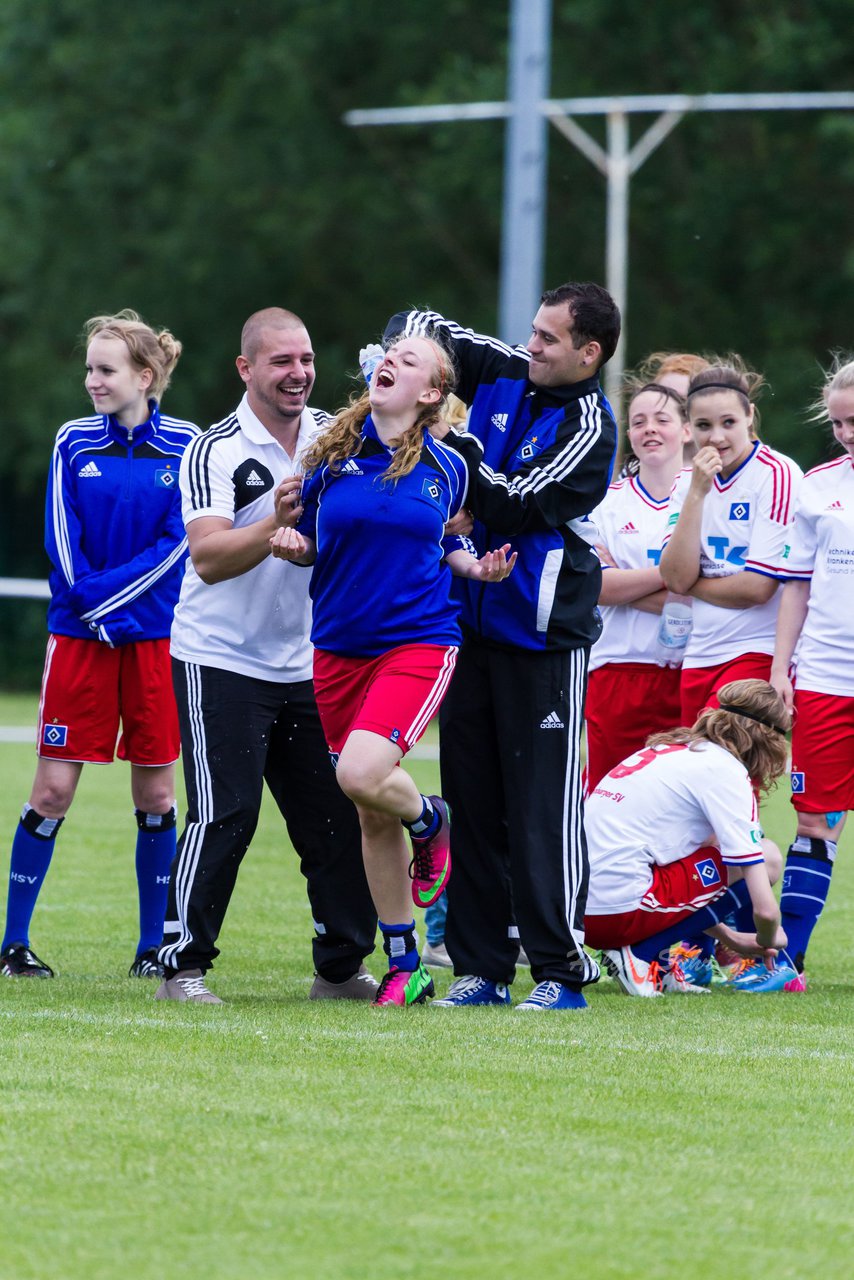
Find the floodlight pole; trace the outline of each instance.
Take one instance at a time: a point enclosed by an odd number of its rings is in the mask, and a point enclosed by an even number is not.
[[[622,97],[599,97],[541,100],[537,109],[606,176],[608,187],[606,227],[606,284],[624,314],[623,339],[605,371],[606,392],[617,410],[624,366],[625,330],[628,290],[629,179],[689,111],[854,110],[854,92],[833,92],[678,95],[642,95]],[[483,102],[479,103],[347,112],[343,121],[352,126],[383,125],[512,118],[515,106],[507,102]],[[526,286],[510,281],[511,263],[521,261],[522,254],[508,248],[504,239],[501,268],[501,299],[514,292],[519,299],[535,297],[539,284],[529,263],[531,277]],[[505,183],[522,183],[522,190],[516,195],[517,203],[527,198],[543,207],[542,189],[535,186],[540,171],[532,166],[505,173]],[[581,115],[605,115],[607,119],[607,148],[603,148],[572,118]],[[630,149],[628,115],[637,113],[657,114],[657,119]],[[515,334],[501,333],[510,341],[518,341],[518,329]],[[521,10],[524,0],[514,0]]]
[[[513,0],[510,21],[509,95],[511,107],[506,130],[499,310],[499,335],[511,345],[527,339],[542,289],[548,123],[540,108],[541,101],[549,95],[551,0]]]

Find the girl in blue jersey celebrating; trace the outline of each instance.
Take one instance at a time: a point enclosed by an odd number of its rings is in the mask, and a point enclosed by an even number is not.
[[[156,332],[128,309],[113,316],[97,316],[86,323],[86,389],[96,413],[66,423],[57,435],[48,482],[45,543],[51,562],[48,643],[39,711],[37,771],[29,801],[24,807],[12,847],[6,926],[0,957],[0,973],[9,977],[53,977],[53,970],[29,948],[29,924],[52,857],[56,837],[74,796],[84,763],[109,763],[116,754],[131,764],[131,789],[137,820],[136,865],[139,895],[140,934],[130,977],[156,977],[163,973],[155,955],[162,935],[170,868],[176,845],[174,765],[180,746],[169,653],[169,634],[187,552],[178,481],[181,456],[199,428],[160,413],[159,403],[182,349],[168,329]]]
[[[461,636],[450,592],[450,572],[491,582],[505,578],[516,562],[507,545],[476,560],[460,538],[443,539],[445,524],[463,507],[468,477],[462,457],[429,435],[453,386],[453,367],[447,352],[431,338],[401,339],[388,349],[373,373],[368,391],[342,411],[307,453],[302,516],[297,529],[281,528],[270,541],[274,556],[315,567],[312,575],[314,676],[318,707],[341,787],[357,806],[362,829],[365,866],[389,963],[374,1004],[403,1006],[422,1002],[433,993],[432,979],[420,960],[411,903],[426,908],[440,896],[450,875],[449,813],[442,798],[422,796],[410,776],[397,766],[438,710],[452,677]],[[412,861],[406,847],[404,827],[411,837]]]

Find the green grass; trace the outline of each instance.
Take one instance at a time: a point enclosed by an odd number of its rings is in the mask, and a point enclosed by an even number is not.
[[[194,1277],[371,1280],[441,1276],[451,1280],[672,1277],[736,1270],[754,1279],[850,1276],[854,1237],[850,1221],[854,960],[846,943],[854,923],[854,871],[845,839],[827,911],[810,954],[808,996],[754,998],[716,991],[709,997],[632,1002],[607,981],[593,989],[587,1014],[524,1016],[505,1010],[379,1012],[364,1006],[308,1003],[310,918],[295,860],[270,805],[240,875],[212,985],[228,1002],[221,1008],[153,1003],[154,984],[125,979],[134,944],[133,827],[126,766],[86,770],[38,909],[32,942],[61,975],[55,981],[0,983],[2,1157],[5,1191],[0,1208],[0,1276],[28,1280]],[[33,747],[1,745],[2,828],[10,837],[34,770]],[[791,811],[782,788],[766,810],[768,833],[787,844]],[[0,724],[29,724],[34,716],[33,698],[1,697]],[[416,763],[418,781],[435,786],[435,765]],[[526,972],[513,990],[516,1000],[531,986]]]

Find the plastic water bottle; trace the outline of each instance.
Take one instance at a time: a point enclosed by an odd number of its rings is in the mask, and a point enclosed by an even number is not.
[[[661,666],[678,667],[682,665],[687,644],[691,633],[693,621],[690,597],[680,596],[669,593],[662,609],[654,656],[656,663]]]

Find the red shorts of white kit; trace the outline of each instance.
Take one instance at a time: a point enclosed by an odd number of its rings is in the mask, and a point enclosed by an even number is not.
[[[727,871],[717,846],[702,847],[679,861],[664,866],[652,865],[652,883],[636,910],[610,915],[586,915],[584,924],[585,944],[595,948],[617,948],[637,943],[689,917],[724,893],[728,885]],[[709,876],[700,874],[696,865],[713,863],[717,874],[714,883],[709,883]]]
[[[682,669],[681,680],[681,724],[690,727],[694,724],[701,711],[710,706],[714,707],[718,705],[716,694],[719,688],[732,681],[751,678],[768,680],[771,667],[771,655],[758,653],[747,653],[716,666]]]
[[[680,725],[680,669],[645,663],[610,663],[590,673],[586,699],[586,791],[590,793],[612,767],[642,748],[650,735]]]
[[[854,809],[854,698],[795,689],[792,737],[792,804],[798,812],[823,814]]]

